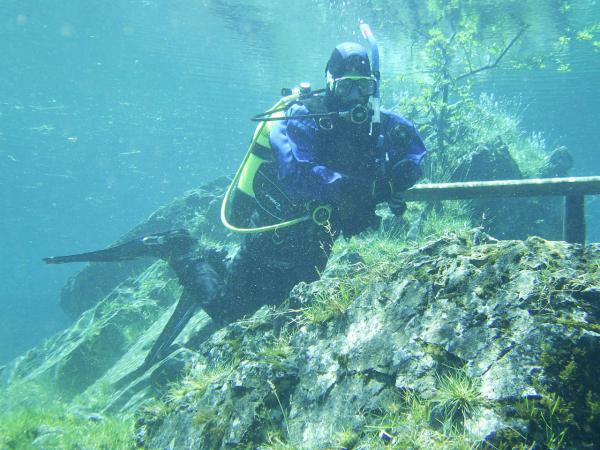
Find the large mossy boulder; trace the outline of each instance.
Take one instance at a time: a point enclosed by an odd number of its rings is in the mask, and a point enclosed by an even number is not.
[[[375,264],[371,253],[382,248],[377,240],[368,241],[337,259],[324,277],[315,283],[298,285],[291,293],[288,309],[264,309],[246,321],[228,326],[195,348],[196,357],[182,381],[138,420],[138,440],[151,448],[283,448],[381,448],[386,442],[398,448],[469,448],[486,442],[498,449],[533,445],[583,448],[600,446],[600,382],[596,374],[600,367],[595,353],[600,344],[600,246],[584,247],[534,238],[523,241],[497,241],[477,231],[460,236],[449,235],[415,248],[389,250]]]
[[[596,352],[600,342],[600,246],[585,247],[535,238],[524,241],[496,241],[478,229],[458,235],[448,235],[411,248],[394,238],[375,233],[337,243],[329,265],[318,282],[296,285],[285,304],[276,309],[265,307],[252,316],[219,329],[200,310],[173,344],[171,355],[147,370],[139,371],[142,361],[171,313],[181,289],[165,263],[157,262],[138,277],[127,280],[79,319],[72,327],[12,362],[0,372],[5,386],[23,382],[46,383],[72,404],[69,412],[87,417],[136,417],[135,434],[137,445],[149,448],[381,448],[386,443],[399,448],[468,448],[486,442],[498,448],[538,445],[594,448],[600,444],[600,385]]]
[[[600,364],[596,354],[600,344],[600,245],[581,246],[536,238],[499,241],[477,229],[413,244],[396,238],[393,233],[369,232],[349,240],[339,239],[320,281],[298,284],[279,308],[265,307],[244,320],[219,328],[200,310],[171,346],[171,353],[152,367],[141,369],[142,362],[171,314],[182,289],[166,263],[159,261],[118,285],[69,328],[0,369],[0,382],[6,387],[33,384],[47,386],[66,403],[64,429],[72,417],[135,422],[131,443],[146,448],[383,448],[470,448],[488,445],[492,448],[595,448],[600,446]],[[50,425],[40,415],[31,441]]]
[[[482,225],[489,234],[501,239],[523,239],[533,235],[541,235],[548,239],[562,239],[563,198],[558,197],[518,198],[502,197],[476,199],[469,201],[474,222]],[[450,179],[451,182],[472,181],[514,180],[523,179],[523,174],[511,155],[508,148],[502,141],[498,140],[492,144],[482,146],[464,156],[458,164]],[[566,148],[562,147],[552,152],[548,157],[544,166],[536,176],[544,178],[566,177],[572,165],[572,158]]]

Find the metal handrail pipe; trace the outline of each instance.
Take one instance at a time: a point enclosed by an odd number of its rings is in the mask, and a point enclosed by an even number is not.
[[[428,184],[417,184],[403,193],[402,197],[404,201],[425,201],[448,200],[503,197],[553,196],[589,195],[600,195],[600,176],[584,177],[547,178],[514,180],[481,181]]]

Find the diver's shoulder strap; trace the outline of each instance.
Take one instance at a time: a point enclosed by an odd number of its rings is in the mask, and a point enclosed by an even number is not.
[[[256,193],[254,189],[254,180],[264,162],[273,162],[268,156],[272,149],[269,138],[274,122],[271,118],[285,118],[285,112],[294,102],[301,101],[311,111],[320,110],[319,101],[308,102],[315,96],[311,95],[299,100],[300,95],[294,94],[283,98],[271,109],[254,117],[259,123],[254,133],[250,146],[223,199],[221,206],[221,220],[224,226],[232,231],[240,233],[257,233],[281,229],[312,219],[315,223],[319,223],[330,211],[328,205],[323,205],[318,208],[309,208],[305,215],[273,224],[254,228],[243,228],[230,223],[229,216],[231,201],[236,190],[246,194],[250,200],[252,198],[256,199]],[[269,177],[262,173],[265,182],[273,184]]]
[[[270,142],[269,137],[272,129],[276,122],[267,120],[259,123],[256,128],[254,134],[252,143],[266,148],[270,148]],[[289,106],[292,102],[288,103],[285,109],[278,109],[264,117],[269,119],[283,117],[285,116],[285,111]],[[282,102],[280,101],[278,105]]]
[[[274,122],[260,122],[256,128],[253,138],[253,147],[259,146],[265,148],[270,148],[270,140],[269,138]]]

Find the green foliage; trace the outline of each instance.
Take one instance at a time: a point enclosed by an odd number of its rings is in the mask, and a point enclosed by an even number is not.
[[[382,448],[382,435],[389,441],[386,448],[399,449],[470,449],[475,447],[475,439],[456,427],[440,427],[438,422],[432,419],[435,405],[431,400],[425,400],[412,391],[404,391],[398,401],[392,401],[383,408],[380,415],[376,416],[373,424],[365,427],[365,437],[361,440],[362,448]]]
[[[185,402],[194,402],[202,398],[211,384],[223,379],[232,372],[233,366],[220,366],[212,367],[202,363],[196,363],[190,367],[184,377],[178,382],[172,384],[165,397],[166,403],[175,407]]]
[[[267,433],[267,442],[257,447],[261,450],[297,450],[298,446],[286,442],[286,438],[282,434],[280,430],[272,430]]]
[[[474,149],[473,140],[480,146],[487,143],[476,139],[478,131],[484,128],[490,129],[489,124],[478,126],[469,122],[469,118],[479,114],[485,105],[476,103],[473,98],[471,78],[480,73],[497,67],[506,54],[522,35],[523,30],[517,30],[512,38],[508,42],[483,41],[481,37],[481,27],[479,19],[473,8],[469,8],[465,2],[439,2],[429,1],[428,5],[429,13],[433,20],[427,28],[427,32],[417,40],[421,53],[419,57],[422,77],[415,79],[418,89],[416,93],[395,99],[403,111],[407,111],[411,117],[419,126],[429,148],[428,163],[425,169],[425,177],[429,180],[435,182],[447,181],[461,156]],[[390,86],[396,93],[401,86],[398,80]]]
[[[407,247],[406,236],[406,224],[403,222],[390,222],[383,224],[377,231],[365,231],[359,236],[355,236],[349,239],[340,239],[336,240],[333,250],[334,254],[347,253],[355,253],[360,256],[361,262],[352,266],[352,277],[359,277],[366,282],[367,278],[371,283],[383,279],[396,268],[396,259],[399,253]]]
[[[107,417],[93,416],[87,417],[82,413],[72,412],[51,387],[27,382],[16,382],[0,392],[0,449],[52,448],[69,449],[122,449],[133,448],[132,432],[133,428],[133,419],[125,417]]]
[[[137,423],[150,424],[160,423],[173,409],[162,399],[152,398],[147,401],[136,411]]]
[[[193,423],[197,426],[201,426],[209,422],[216,420],[218,416],[216,412],[213,409],[201,407],[193,414]]]
[[[583,340],[577,346],[555,343],[546,347],[541,355],[541,362],[545,372],[544,385],[539,388],[545,394],[537,405],[539,410],[532,418],[531,428],[536,440],[553,438],[554,442],[559,437],[567,447],[578,447],[595,446],[600,440],[600,382],[598,378],[600,363],[595,356],[597,350],[591,341]]]
[[[465,155],[481,147],[493,148],[506,145],[526,176],[535,176],[544,161],[546,145],[538,134],[524,134],[519,122],[519,105],[503,105],[489,96],[478,97],[475,93],[475,85],[480,92],[482,78],[497,67],[528,69],[552,68],[562,73],[571,70],[568,58],[575,42],[596,44],[600,30],[597,14],[589,14],[595,7],[592,0],[585,0],[573,8],[565,2],[520,2],[516,0],[475,2],[466,0],[416,2],[404,0],[397,7],[384,0],[373,0],[373,7],[387,12],[378,28],[401,30],[395,39],[397,48],[411,48],[410,54],[402,55],[403,75],[396,79],[384,79],[384,98],[414,121],[425,139],[429,152],[425,167],[424,178],[432,182],[445,182],[453,175],[457,162]]]
[[[590,331],[595,333],[600,334],[600,324],[571,320],[558,318],[553,322],[560,324],[570,327],[577,328],[584,330]]]
[[[498,99],[494,94],[481,94],[477,97],[470,99],[462,104],[456,116],[452,117],[451,126],[455,131],[455,135],[461,137],[456,142],[449,144],[449,151],[453,153],[460,158],[466,149],[476,149],[486,146],[493,148],[505,146],[525,177],[535,177],[546,162],[546,143],[540,133],[525,133],[521,124],[523,112],[523,106],[514,101]]]
[[[360,437],[359,433],[358,433],[350,428],[343,428],[343,429],[335,433],[334,438],[336,444],[336,448],[354,448],[359,441]]]
[[[294,350],[290,342],[293,335],[293,332],[288,329],[283,329],[278,336],[271,340],[264,343],[259,350],[257,356],[259,361],[262,361],[270,364],[279,365],[284,360],[292,356]]]
[[[526,439],[529,445],[537,444],[549,449],[564,448],[568,422],[573,420],[572,416],[568,408],[564,404],[561,397],[552,394],[547,397],[543,397],[540,399],[525,399],[516,405],[517,416],[528,421],[528,429],[530,436]]]
[[[364,286],[355,279],[347,278],[340,278],[336,283],[332,283],[319,290],[311,304],[301,309],[301,316],[300,321],[308,323],[314,323],[316,324],[325,322],[336,316],[345,312],[358,296],[362,293]]]
[[[267,381],[272,393],[276,399],[279,407],[282,414],[283,419],[287,436],[291,435],[290,434],[288,416],[287,412],[282,403],[276,387],[274,383],[272,381],[268,380]]]
[[[438,384],[436,394],[434,400],[434,408],[442,414],[444,423],[456,424],[458,420],[460,425],[464,426],[465,422],[477,414],[483,401],[480,392],[480,380],[468,375],[464,369],[460,369],[438,376]]]
[[[448,201],[437,208],[433,208],[420,225],[417,237],[417,242],[421,243],[434,238],[440,237],[449,233],[460,233],[472,228],[472,222],[470,217],[470,213],[465,203],[460,201]]]

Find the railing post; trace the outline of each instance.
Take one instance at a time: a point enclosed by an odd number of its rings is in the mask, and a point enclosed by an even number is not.
[[[584,210],[584,195],[566,195],[565,200],[563,224],[563,238],[566,242],[571,243],[585,244],[585,240],[586,228]]]

